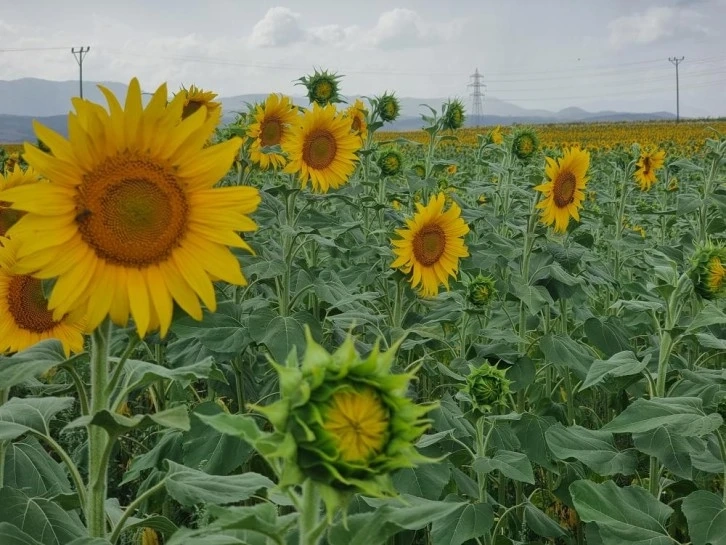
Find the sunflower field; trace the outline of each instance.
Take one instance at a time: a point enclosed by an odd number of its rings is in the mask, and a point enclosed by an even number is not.
[[[424,139],[384,131],[401,110],[393,92],[346,104],[335,74],[320,70],[301,79],[311,106],[298,109],[287,96],[273,94],[220,128],[221,108],[214,93],[192,86],[170,94],[164,84],[145,102],[136,78],[123,98],[102,87],[106,105],[74,98],[68,138],[36,124],[37,142],[5,153],[0,188],[0,545],[502,545],[507,544],[726,545],[726,245],[726,141],[717,125],[701,125],[682,149],[654,139],[598,147],[569,136],[555,144],[534,128],[464,130],[465,106],[456,99],[422,113]]]

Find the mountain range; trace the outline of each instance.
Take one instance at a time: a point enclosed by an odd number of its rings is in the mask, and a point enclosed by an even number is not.
[[[34,78],[24,78],[15,80],[0,80],[0,142],[10,143],[35,140],[32,124],[34,118],[65,136],[67,132],[66,114],[71,110],[71,99],[79,94],[78,81],[53,81]],[[573,107],[554,112],[541,109],[528,109],[488,96],[484,103],[485,115],[475,119],[469,115],[467,119],[467,125],[490,125],[535,124],[565,122],[624,121],[675,119],[674,115],[668,112],[633,113],[612,111],[591,112]],[[387,130],[414,130],[422,127],[421,114],[429,111],[421,105],[426,104],[439,111],[446,98],[422,98],[400,97],[401,115],[395,122],[386,126]],[[248,104],[263,101],[267,94],[246,94],[220,98],[224,110],[223,122],[234,120],[235,112],[245,111]],[[105,98],[95,85],[102,84],[121,97],[125,96],[127,85],[116,82],[84,82],[84,97],[105,104]],[[299,105],[308,105],[307,97],[293,96],[293,101]],[[349,102],[359,97],[347,97]]]

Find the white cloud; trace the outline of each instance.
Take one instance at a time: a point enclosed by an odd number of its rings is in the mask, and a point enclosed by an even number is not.
[[[304,40],[307,34],[300,24],[301,15],[285,7],[278,6],[269,9],[263,18],[254,25],[252,32],[249,38],[249,42],[252,47],[278,47],[290,45]]]
[[[461,26],[459,22],[455,21],[447,23],[436,24],[428,23],[415,11],[402,8],[396,8],[381,14],[374,28],[366,33],[366,40],[369,45],[383,49],[399,49],[419,47],[450,40],[456,35]]]
[[[619,17],[610,22],[608,26],[610,32],[609,39],[611,46],[618,48],[633,44],[647,44],[659,41],[666,38],[677,37],[681,38],[696,35],[708,35],[709,31],[703,22],[703,16],[698,12],[692,9],[676,7],[652,7],[645,11]]]

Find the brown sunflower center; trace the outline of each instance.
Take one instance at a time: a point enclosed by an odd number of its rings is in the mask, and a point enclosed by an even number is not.
[[[566,170],[558,174],[554,181],[553,198],[555,203],[559,208],[563,208],[573,202],[576,186],[576,176],[571,172]]]
[[[647,175],[650,172],[651,168],[651,161],[650,157],[644,157],[643,160],[643,173]]]
[[[25,215],[24,211],[15,210],[9,207],[9,203],[0,201],[0,236],[5,236],[7,232],[19,219]]]
[[[359,114],[355,114],[352,120],[351,126],[351,130],[354,132],[359,132],[361,131],[362,123]]]
[[[280,120],[276,118],[271,118],[263,120],[260,133],[261,144],[263,147],[279,145],[282,135],[282,124]]]
[[[333,162],[336,156],[337,148],[337,144],[334,135],[327,130],[319,129],[311,133],[305,140],[303,147],[303,160],[311,167],[315,169],[325,169]]]
[[[84,177],[77,199],[78,214],[76,218],[82,238],[93,248],[98,256],[114,264],[129,267],[142,267],[165,261],[185,237],[188,218],[188,209],[186,195],[171,171],[150,159],[130,154],[120,154],[108,160]]]
[[[16,276],[11,279],[8,289],[8,309],[16,325],[25,330],[37,333],[41,333],[51,330],[59,323],[52,319],[52,314],[47,307],[47,301],[44,296],[41,281],[29,276]]]
[[[435,224],[425,226],[414,235],[413,240],[413,253],[417,260],[419,262],[425,266],[430,266],[438,262],[441,257],[444,253],[446,246],[446,236],[441,226]]]

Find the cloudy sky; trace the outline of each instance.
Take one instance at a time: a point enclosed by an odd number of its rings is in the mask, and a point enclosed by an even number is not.
[[[343,93],[367,95],[395,89],[402,97],[467,97],[469,77],[476,67],[484,74],[485,94],[523,107],[553,110],[571,106],[638,111],[675,110],[675,70],[668,57],[686,57],[680,67],[682,116],[726,115],[723,89],[726,84],[726,0],[358,0],[276,0],[272,2],[241,0],[24,0],[0,0],[13,8],[0,9],[0,80],[30,77],[60,80],[77,79],[78,68],[69,50],[72,45],[92,47],[84,63],[85,80],[126,82],[137,75],[147,91],[167,80],[173,89],[193,83],[226,96],[262,92],[302,93],[293,81],[318,66],[343,73]]]

